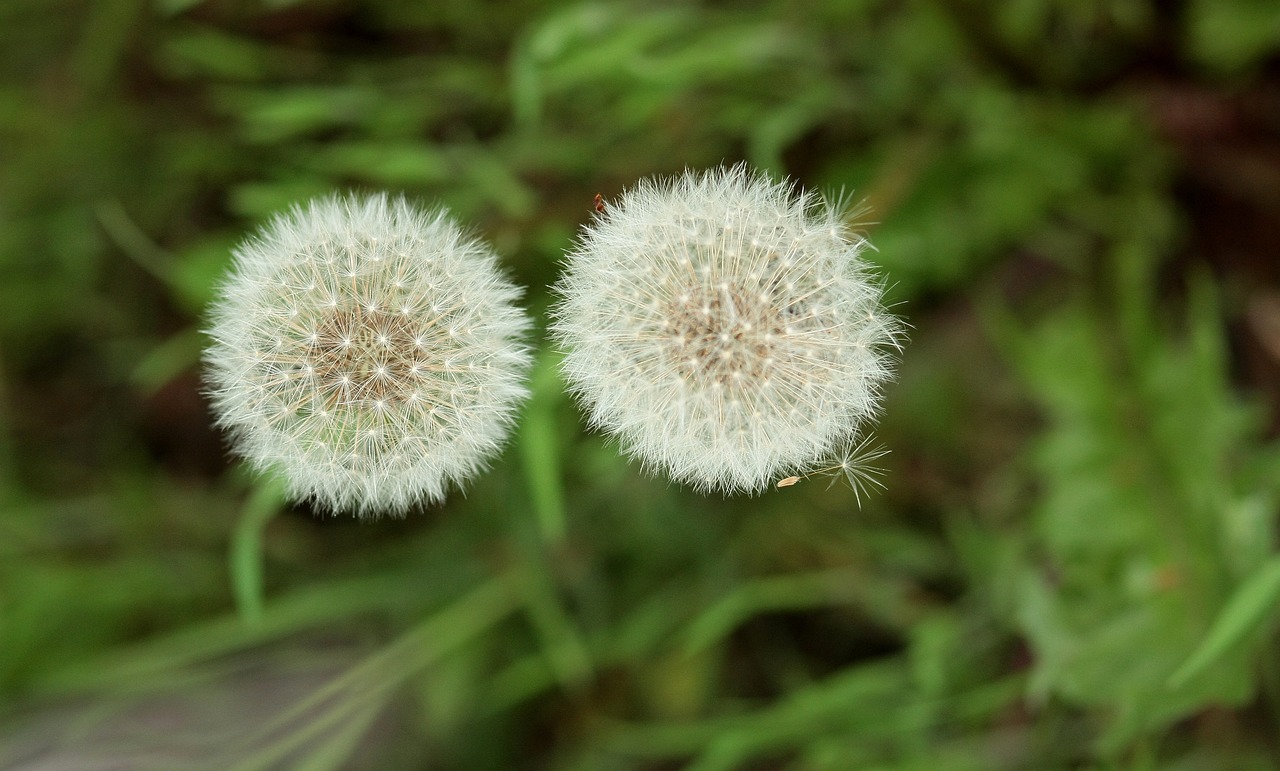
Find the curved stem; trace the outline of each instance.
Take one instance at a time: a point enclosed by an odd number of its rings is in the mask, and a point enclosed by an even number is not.
[[[269,478],[256,485],[249,496],[233,533],[230,546],[229,563],[233,593],[239,615],[247,625],[256,625],[262,621],[264,601],[263,579],[262,534],[267,524],[280,510],[284,501],[285,485],[280,479]]]

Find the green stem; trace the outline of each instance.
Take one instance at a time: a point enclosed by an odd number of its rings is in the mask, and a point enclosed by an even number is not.
[[[280,510],[284,501],[285,485],[280,479],[270,478],[264,480],[254,488],[250,495],[232,536],[229,558],[233,592],[238,612],[246,625],[255,626],[262,621],[264,607],[262,534],[267,524]]]
[[[558,680],[567,687],[579,685],[589,677],[592,669],[591,656],[558,593],[548,552],[564,542],[567,527],[556,413],[563,395],[555,353],[546,350],[539,356],[532,379],[532,392],[520,435],[522,464],[537,531],[522,523],[515,529],[526,558],[524,569],[526,576],[520,586],[527,614],[542,642],[543,652]]]
[[[532,379],[533,394],[529,402],[520,436],[520,446],[523,470],[541,537],[545,543],[556,544],[562,542],[566,533],[566,517],[555,413],[562,392],[553,355],[545,354],[540,357]]]

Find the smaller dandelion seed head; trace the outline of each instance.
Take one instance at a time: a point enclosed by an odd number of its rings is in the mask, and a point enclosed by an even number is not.
[[[522,382],[529,358],[521,339],[530,322],[515,304],[519,291],[500,274],[495,256],[482,242],[470,237],[443,211],[424,211],[399,197],[338,195],[311,201],[277,217],[236,249],[233,266],[210,313],[206,379],[218,423],[228,431],[235,450],[257,468],[283,475],[294,497],[312,499],[322,510],[400,514],[416,503],[441,499],[446,489],[477,473],[503,442],[525,393]],[[479,332],[459,339],[449,333],[455,326]]]
[[[565,353],[563,368],[566,380],[594,425],[616,436],[627,453],[699,489],[726,492],[760,492],[777,479],[783,469],[804,469],[832,453],[874,416],[902,325],[881,309],[882,287],[860,255],[867,242],[849,232],[838,209],[786,183],[776,183],[739,165],[665,180],[645,180],[627,192],[584,230],[558,285],[552,331]]]

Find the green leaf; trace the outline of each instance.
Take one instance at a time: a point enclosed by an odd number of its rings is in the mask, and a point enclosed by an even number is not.
[[[132,373],[132,381],[146,394],[151,395],[183,372],[193,367],[198,362],[204,339],[200,332],[194,329],[186,329],[154,347],[136,366]]]
[[[437,183],[447,180],[454,172],[445,155],[436,147],[418,142],[352,141],[348,142],[334,142],[308,149],[303,163],[327,175],[347,176],[371,181],[382,185],[411,186]]]
[[[1235,645],[1268,620],[1269,614],[1280,597],[1280,556],[1274,556],[1240,585],[1214,622],[1203,642],[1168,680],[1168,688],[1173,689],[1181,687],[1215,663]]]

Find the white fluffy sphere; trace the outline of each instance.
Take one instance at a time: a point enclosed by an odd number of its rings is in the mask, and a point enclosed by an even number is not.
[[[257,468],[283,475],[294,498],[311,498],[321,510],[402,513],[416,503],[442,499],[447,487],[478,472],[503,443],[526,391],[522,383],[530,359],[521,339],[530,322],[515,303],[520,291],[501,274],[491,248],[465,233],[443,210],[426,212],[402,199],[379,196],[338,195],[315,200],[278,216],[234,251],[234,265],[211,312],[206,379],[218,424],[230,433],[235,450]]]
[[[889,349],[895,347],[900,324],[881,307],[882,287],[859,255],[866,244],[843,224],[840,210],[740,166],[641,182],[592,221],[569,256],[566,272],[559,284],[553,331],[565,352],[563,373],[594,425],[616,436],[628,454],[702,491],[757,492],[787,474],[812,469],[852,441],[877,408],[881,387],[891,375]]]

